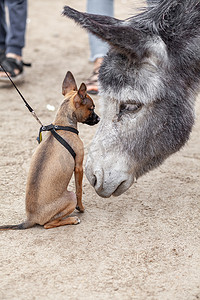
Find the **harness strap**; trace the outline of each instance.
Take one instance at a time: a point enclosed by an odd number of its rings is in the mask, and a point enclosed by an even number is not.
[[[72,127],[66,126],[61,126],[50,124],[51,125],[43,126],[41,127],[39,131],[39,135],[37,139],[37,140],[39,144],[42,140],[42,131],[51,131],[52,135],[68,150],[75,160],[76,154],[72,148],[68,143],[68,142],[61,137],[56,131],[57,130],[63,130],[72,132],[77,134],[78,136],[78,130]]]
[[[51,130],[52,135],[68,150],[75,160],[76,154],[72,148],[68,143],[69,142],[65,142],[67,141],[63,139],[55,130]]]

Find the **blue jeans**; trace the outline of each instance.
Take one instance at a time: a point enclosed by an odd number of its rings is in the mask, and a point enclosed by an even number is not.
[[[0,49],[6,51],[6,53],[13,53],[17,55],[22,56],[22,48],[24,47],[25,43],[25,32],[26,28],[27,10],[27,0],[0,0]],[[5,11],[5,6],[9,7],[8,8],[9,16],[9,24],[10,25],[6,24]]]
[[[87,12],[93,14],[98,14],[102,15],[113,16],[114,14],[114,1],[112,0],[88,0],[87,3]],[[89,34],[89,41],[91,54],[90,57],[90,61],[94,62],[96,59],[101,57],[105,56],[108,50],[108,46],[107,43],[104,42],[95,36],[91,34]]]

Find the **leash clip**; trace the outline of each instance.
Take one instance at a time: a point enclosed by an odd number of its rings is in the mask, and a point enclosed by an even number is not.
[[[56,128],[54,127],[57,127],[52,124],[44,126],[41,127],[41,131],[50,131],[54,129]]]
[[[56,129],[57,126],[55,126],[52,124],[44,126],[43,125],[40,127],[39,134],[37,138],[38,143],[40,144],[42,140],[42,132],[45,131],[51,131],[55,129]]]

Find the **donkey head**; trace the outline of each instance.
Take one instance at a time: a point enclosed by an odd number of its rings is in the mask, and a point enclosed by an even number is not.
[[[188,139],[194,122],[194,114],[193,109],[195,97],[200,77],[200,0],[160,0],[157,5],[150,7],[142,13],[124,21],[109,17],[78,12],[71,8],[65,6],[63,14],[73,19],[83,27],[103,40],[107,41],[110,45],[110,50],[105,57],[99,73],[102,112],[101,121],[89,151],[86,167],[86,174],[88,179],[100,196],[105,197],[112,195],[118,196],[129,188],[138,177],[158,166],[170,155],[180,149]]]

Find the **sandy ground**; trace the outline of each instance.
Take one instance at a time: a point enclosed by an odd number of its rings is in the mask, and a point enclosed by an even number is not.
[[[85,177],[83,186],[84,190],[83,200],[86,210],[84,214],[74,213],[81,218],[81,224],[77,226],[67,226],[49,230],[38,227],[23,231],[14,231],[0,232],[0,299],[92,299],[130,299],[191,300],[200,298],[200,227],[199,223],[200,203],[200,141],[199,137],[200,127],[200,96],[196,104],[196,123],[189,142],[181,151],[170,158],[159,168],[142,177],[129,191],[117,198],[103,199],[97,196]],[[32,69],[27,69],[25,82],[19,88],[46,125],[53,120],[55,113],[47,110],[46,105],[51,104],[57,108],[62,99],[61,90],[62,81],[67,70],[72,70],[79,84],[89,76],[93,66],[88,63],[89,51],[87,34],[71,21],[59,16],[64,3],[84,11],[86,3],[82,0],[34,1],[29,2],[29,18],[26,48],[24,52],[24,59],[32,62]],[[39,129],[37,122],[32,118],[13,88],[0,85],[0,126],[1,152],[0,167],[1,201],[0,210],[1,224],[16,224],[25,219],[24,200],[26,180],[30,159],[37,144],[35,139]],[[142,1],[117,0],[115,11],[117,17],[123,18],[131,15],[135,8]],[[80,135],[84,142],[86,156],[91,139],[97,127],[79,126]],[[95,97],[97,112],[99,98]],[[74,190],[73,181],[70,188]]]

